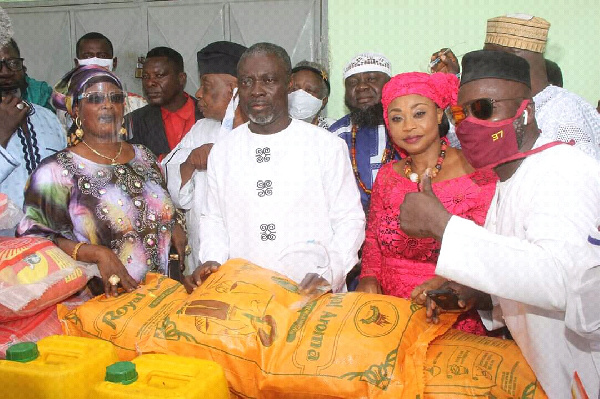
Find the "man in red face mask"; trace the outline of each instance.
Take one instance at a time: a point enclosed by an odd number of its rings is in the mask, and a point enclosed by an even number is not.
[[[463,59],[463,72],[457,106],[452,108],[456,129],[465,157],[475,168],[493,168],[500,179],[483,227],[448,213],[434,194],[429,177],[423,176],[421,192],[406,195],[400,214],[401,228],[409,235],[434,238],[443,241],[435,273],[451,280],[440,287],[432,280],[415,289],[412,299],[428,306],[428,316],[435,322],[440,308],[425,295],[427,291],[439,288],[453,290],[459,296],[459,306],[464,309],[479,308],[486,327],[492,329],[506,325],[550,398],[569,397],[572,388],[595,398],[600,391],[600,312],[589,310],[589,301],[578,295],[591,280],[580,278],[585,275],[600,284],[600,252],[589,249],[592,238],[598,236],[598,222],[600,215],[600,165],[575,147],[541,138],[535,119],[528,64],[524,59],[509,53],[482,50],[467,54]]]

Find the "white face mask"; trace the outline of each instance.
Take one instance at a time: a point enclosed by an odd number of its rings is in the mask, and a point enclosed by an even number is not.
[[[95,65],[100,66],[106,68],[110,71],[113,71],[113,58],[109,59],[93,57],[94,58],[81,59],[77,59],[80,66]]]
[[[320,110],[323,104],[323,100],[318,99],[305,91],[300,89],[288,94],[288,107],[289,113],[292,118],[303,120],[310,123]]]

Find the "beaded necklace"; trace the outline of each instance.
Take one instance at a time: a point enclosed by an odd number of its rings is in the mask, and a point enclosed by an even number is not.
[[[356,136],[358,128],[354,123],[351,130],[351,150],[350,148],[351,156],[351,161],[354,174],[357,181],[360,187],[367,195],[371,194],[372,190],[366,188],[365,184],[361,179],[359,173],[356,158]],[[381,164],[387,163],[392,157],[393,151],[387,143],[382,156]]]
[[[440,142],[441,147],[439,156],[437,162],[435,166],[431,172],[431,178],[434,178],[442,168],[442,164],[445,158],[447,146],[447,143],[445,139],[441,139]],[[419,183],[420,179],[418,174],[412,172],[412,158],[407,155],[404,167],[404,175],[414,183]]]

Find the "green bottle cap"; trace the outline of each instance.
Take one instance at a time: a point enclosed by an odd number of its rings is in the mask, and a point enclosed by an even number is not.
[[[23,363],[33,361],[39,357],[39,351],[36,343],[32,342],[24,342],[22,343],[14,344],[7,349],[6,354],[6,360],[14,361]]]
[[[124,385],[128,385],[136,381],[138,377],[138,374],[134,363],[127,361],[121,361],[123,362],[118,362],[111,365],[106,368],[105,382],[106,381],[115,383],[119,383]]]

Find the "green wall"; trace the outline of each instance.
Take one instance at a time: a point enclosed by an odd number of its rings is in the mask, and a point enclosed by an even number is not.
[[[452,46],[456,55],[463,55],[467,52],[483,48],[487,19],[509,13],[525,13],[544,18],[551,23],[545,57],[558,63],[562,70],[565,88],[583,97],[595,107],[600,97],[600,0],[561,1],[557,0],[502,0],[498,1],[450,0],[443,1],[419,0],[329,0],[328,16],[329,32],[329,57],[332,92],[328,105],[328,117],[337,118],[348,112],[344,105],[343,67],[355,55],[366,50],[384,53],[391,61],[393,74],[412,71],[426,71],[430,55],[442,47]]]

